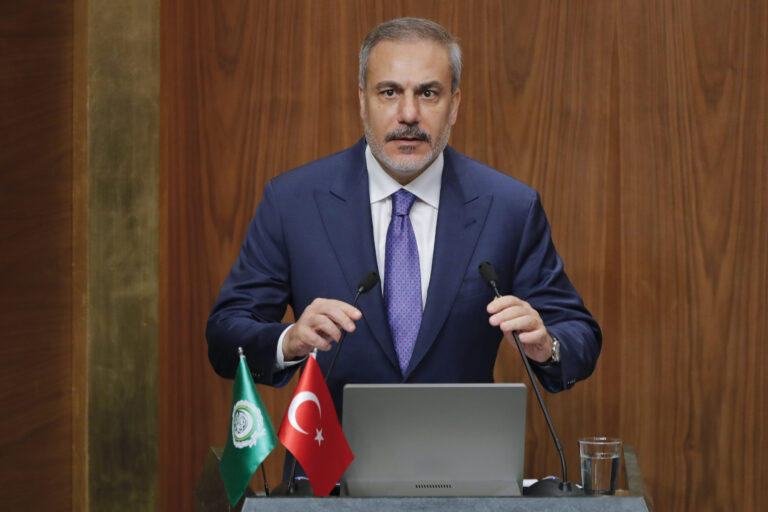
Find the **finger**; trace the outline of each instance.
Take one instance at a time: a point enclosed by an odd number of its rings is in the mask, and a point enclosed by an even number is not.
[[[512,306],[504,309],[489,317],[489,321],[491,325],[496,326],[500,325],[503,321],[513,320],[512,319],[530,314],[529,309],[519,305],[517,306]]]
[[[334,324],[348,332],[351,332],[355,330],[354,320],[360,320],[361,314],[356,308],[340,302],[338,303],[347,307],[340,307],[335,304],[326,311],[324,313]]]
[[[496,298],[488,304],[487,309],[487,313],[494,314],[506,308],[517,305],[526,304],[526,302],[513,295],[508,295]]]
[[[362,317],[362,313],[356,308],[350,304],[339,300],[333,299],[322,299],[324,307],[328,308],[328,307],[341,309],[347,316],[354,319],[358,319]]]
[[[519,338],[522,344],[527,345],[539,345],[543,347],[547,348],[551,347],[551,339],[546,334],[546,329],[538,329],[533,331],[521,332],[519,334]]]
[[[346,330],[350,331],[354,330],[354,321],[358,320],[362,317],[362,313],[356,308],[345,302],[333,299],[315,299],[310,306],[313,312],[323,314],[329,316],[333,321]]]
[[[353,320],[358,320],[362,318],[362,312],[355,307],[345,302],[341,301],[333,300],[333,303],[341,308],[347,316]]]
[[[510,333],[513,331],[518,331],[519,333],[535,331],[540,327],[535,317],[529,315],[525,315],[508,320],[502,322],[499,326],[503,332]]]
[[[319,335],[312,329],[305,325],[301,325],[297,323],[288,332],[284,341],[283,352],[287,360],[294,360],[305,356],[315,348],[325,351],[331,348],[330,342]]]
[[[322,331],[317,331],[311,327],[307,326],[299,327],[298,338],[298,342],[301,346],[302,352],[307,353],[311,352],[315,348],[322,351],[330,350],[332,344],[331,340],[324,336],[323,337]]]
[[[338,325],[326,315],[318,315],[313,317],[310,326],[314,331],[317,334],[327,340],[339,341],[341,335],[341,331]]]

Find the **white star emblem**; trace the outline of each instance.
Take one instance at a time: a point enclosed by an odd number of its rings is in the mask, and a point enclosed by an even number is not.
[[[319,447],[324,439],[324,438],[322,434],[322,429],[316,429],[316,434],[315,439],[318,443],[318,445]]]

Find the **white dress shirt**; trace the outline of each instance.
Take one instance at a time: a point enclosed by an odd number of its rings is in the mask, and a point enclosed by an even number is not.
[[[369,193],[375,250],[379,274],[383,284],[385,277],[386,238],[392,210],[392,194],[403,187],[418,198],[410,209],[409,216],[418,246],[422,294],[422,307],[426,305],[427,293],[431,274],[444,160],[442,151],[428,168],[404,187],[386,172],[372,154],[370,147],[366,146],[365,156],[369,181]],[[298,363],[303,360],[285,362],[282,347],[284,337],[291,325],[282,332],[277,345],[276,366],[279,370]]]

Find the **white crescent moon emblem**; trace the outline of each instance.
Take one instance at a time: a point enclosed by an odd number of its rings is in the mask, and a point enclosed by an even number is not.
[[[288,419],[291,426],[295,429],[303,434],[307,435],[308,433],[300,427],[296,419],[296,412],[301,404],[307,401],[313,401],[317,406],[321,416],[321,406],[317,396],[313,393],[308,391],[304,391],[297,394],[290,403],[288,411]]]

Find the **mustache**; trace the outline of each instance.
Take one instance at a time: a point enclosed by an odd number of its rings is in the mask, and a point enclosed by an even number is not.
[[[413,138],[431,143],[432,141],[430,135],[422,130],[416,125],[410,125],[389,133],[385,137],[386,142],[406,137]]]

